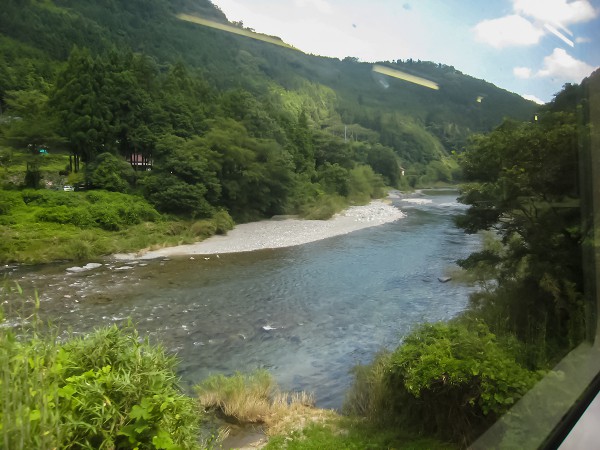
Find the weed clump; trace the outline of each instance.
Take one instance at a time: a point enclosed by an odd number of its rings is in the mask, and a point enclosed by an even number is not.
[[[199,448],[199,426],[202,415],[195,401],[181,392],[175,372],[176,360],[160,347],[141,339],[131,323],[122,328],[114,326],[97,330],[89,335],[60,342],[54,330],[43,332],[35,313],[21,321],[24,325],[17,331],[13,331],[0,316],[0,447],[8,449],[67,448],[131,449],[135,448],[190,449]]]
[[[302,424],[307,424],[323,417],[329,417],[335,414],[331,411],[318,410],[314,408],[314,394],[303,392],[281,392],[269,372],[265,370],[257,370],[249,374],[237,373],[231,376],[219,375],[211,376],[195,387],[200,403],[205,409],[215,411],[229,421],[241,424],[264,424],[268,434],[273,435],[286,433]]]

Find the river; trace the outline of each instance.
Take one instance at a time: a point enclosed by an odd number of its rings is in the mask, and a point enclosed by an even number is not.
[[[131,318],[141,332],[179,355],[181,378],[188,386],[213,373],[230,373],[261,368],[269,369],[283,389],[313,391],[320,407],[339,408],[352,381],[350,370],[356,364],[369,362],[379,349],[396,347],[406,333],[419,323],[449,319],[465,309],[470,288],[460,284],[438,282],[456,262],[478,248],[479,238],[456,229],[451,219],[465,207],[456,203],[456,193],[449,191],[426,191],[410,201],[395,198],[394,203],[408,215],[392,223],[296,247],[205,257],[181,257],[130,263],[106,259],[95,269],[74,273],[66,271],[74,264],[55,264],[36,267],[8,267],[3,270],[27,289],[36,288],[40,294],[42,316],[65,330],[82,333],[102,325],[121,323]]]

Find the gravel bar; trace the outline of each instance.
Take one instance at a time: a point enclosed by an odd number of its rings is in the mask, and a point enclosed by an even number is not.
[[[385,201],[375,200],[367,205],[351,207],[337,214],[328,220],[308,220],[292,218],[280,220],[272,219],[238,225],[225,235],[216,235],[197,243],[163,248],[158,250],[114,255],[116,259],[124,260],[141,259],[153,259],[172,256],[191,255],[208,255],[245,252],[258,250],[296,246],[396,221],[406,216],[402,211]]]

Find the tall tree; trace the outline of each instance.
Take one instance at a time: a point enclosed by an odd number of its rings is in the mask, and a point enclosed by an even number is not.
[[[103,151],[109,129],[111,117],[111,112],[106,99],[102,97],[104,74],[104,67],[96,62],[87,49],[74,48],[64,69],[59,73],[53,94],[51,98],[51,104],[58,115],[60,122],[62,134],[67,138],[69,148],[75,159],[75,171],[79,170],[79,160],[88,161],[93,159],[97,153]]]
[[[499,253],[486,249],[461,262],[464,267],[487,265],[494,268],[498,284],[492,293],[483,293],[473,296],[477,306],[483,310],[494,311],[495,319],[501,321],[506,331],[515,333],[524,340],[558,354],[582,339],[582,298],[583,284],[581,262],[582,237],[580,223],[578,165],[578,127],[574,114],[546,111],[537,122],[518,123],[508,120],[488,135],[475,137],[460,160],[467,183],[463,187],[459,200],[471,207],[456,222],[469,233],[493,228],[505,246]],[[539,345],[540,338],[551,344],[545,347]]]

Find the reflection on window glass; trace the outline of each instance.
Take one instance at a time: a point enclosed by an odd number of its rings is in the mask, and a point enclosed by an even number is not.
[[[241,0],[4,0],[0,20],[0,260],[0,440],[2,448],[233,448],[264,445],[268,448],[549,448],[558,446],[596,394],[600,360],[598,353],[597,234],[599,216],[600,6],[589,0],[433,1]]]

